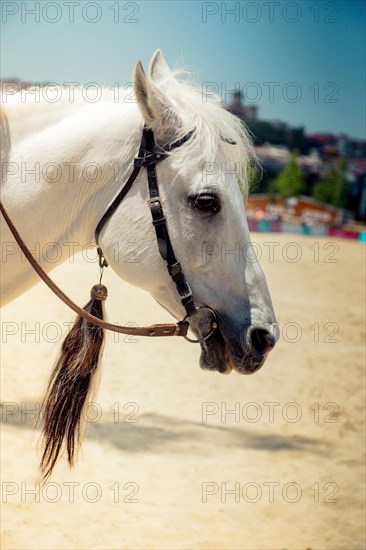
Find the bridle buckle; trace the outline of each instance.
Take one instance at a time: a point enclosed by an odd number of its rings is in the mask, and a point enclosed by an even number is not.
[[[160,207],[161,209],[162,205],[162,204],[160,196],[156,196],[158,197],[149,198],[147,201],[147,205],[148,204],[150,208],[152,206],[150,205],[157,203]]]
[[[192,291],[188,282],[186,280],[186,283],[187,291],[182,294],[179,293],[180,295],[181,300],[183,300],[191,297],[192,295]]]

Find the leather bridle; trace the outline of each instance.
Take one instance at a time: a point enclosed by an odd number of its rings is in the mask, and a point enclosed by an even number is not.
[[[121,190],[112,202],[96,227],[95,240],[98,246],[98,253],[101,267],[106,266],[106,261],[99,245],[99,236],[104,226],[113,215],[131,188],[142,167],[146,167],[147,173],[149,197],[148,202],[152,218],[152,222],[155,229],[159,252],[166,264],[170,276],[174,282],[185,310],[189,317],[197,312],[193,299],[191,289],[186,280],[180,264],[175,256],[169,235],[166,221],[159,192],[156,164],[167,158],[169,152],[185,144],[191,137],[194,130],[186,134],[180,139],[162,148],[156,147],[153,131],[145,126],[143,132],[138,156],[134,160],[134,170]]]
[[[159,162],[167,158],[170,152],[186,143],[191,137],[195,130],[190,131],[178,140],[161,148],[155,144],[154,134],[151,129],[144,127],[138,156],[134,160],[134,167],[133,171],[121,190],[111,203],[97,225],[95,232],[95,238],[98,248],[99,265],[102,271],[108,265],[99,243],[100,234],[105,225],[115,212],[131,188],[142,167],[146,167],[147,173],[149,196],[148,202],[156,235],[159,252],[167,265],[168,272],[175,285],[186,313],[185,318],[176,324],[157,324],[146,327],[131,327],[112,324],[93,316],[73,302],[52,280],[34,258],[15,227],[1,202],[0,209],[15,239],[29,262],[41,278],[62,301],[82,317],[102,328],[120,333],[145,336],[182,336],[190,342],[196,343],[205,341],[212,336],[217,327],[215,312],[207,306],[196,306],[194,302],[191,289],[185,277],[180,263],[176,258],[169,235],[159,191],[156,166]],[[186,320],[196,314],[200,310],[205,310],[209,312],[211,317],[211,326],[208,334],[196,340],[191,339],[187,335],[189,324]]]

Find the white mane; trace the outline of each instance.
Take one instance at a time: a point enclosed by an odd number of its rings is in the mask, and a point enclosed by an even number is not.
[[[169,98],[187,124],[181,132],[181,138],[188,131],[194,128],[194,135],[182,149],[172,153],[179,156],[182,166],[193,158],[202,163],[213,162],[217,158],[218,150],[222,150],[228,169],[237,168],[242,192],[247,193],[247,170],[251,160],[256,157],[249,133],[242,121],[222,107],[219,97],[213,94],[205,99],[201,88],[190,80],[190,75],[184,69],[175,72],[171,78],[161,81],[158,85]],[[189,76],[185,80],[179,79],[182,74]]]
[[[194,128],[194,134],[184,147],[171,153],[179,158],[178,167],[191,162],[193,158],[200,163],[214,162],[220,149],[229,169],[237,168],[242,193],[247,193],[247,169],[250,161],[255,155],[249,134],[242,121],[223,108],[218,97],[212,94],[207,98],[203,97],[202,90],[187,78],[187,71],[178,70],[169,78],[161,81],[156,85],[163,90],[182,117],[184,124],[180,137]],[[21,134],[21,139],[51,124],[55,124],[64,117],[69,116],[81,109],[88,108],[92,117],[93,110],[108,104],[110,108],[113,103],[121,109],[131,108],[132,103],[136,105],[136,100],[130,90],[119,89],[117,101],[117,90],[100,86],[100,98],[94,102],[86,99],[82,88],[78,87],[71,89],[64,86],[47,86],[47,94],[44,93],[44,86],[36,86],[13,94],[1,92],[0,100],[11,121],[12,135]],[[25,118],[32,122],[26,127]],[[184,73],[185,79],[179,79]]]

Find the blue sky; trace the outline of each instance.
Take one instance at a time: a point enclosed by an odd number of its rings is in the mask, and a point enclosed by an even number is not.
[[[82,84],[96,82],[105,85],[129,83],[135,60],[140,59],[147,65],[155,48],[162,48],[169,65],[183,64],[195,74],[195,80],[206,90],[215,88],[224,101],[230,100],[230,90],[238,88],[245,92],[249,102],[258,106],[260,118],[283,120],[294,126],[304,125],[308,133],[319,131],[347,134],[365,139],[365,2],[361,0],[331,1],[324,0],[213,1],[121,1],[117,0],[89,1],[10,1],[2,0],[1,76],[33,81],[78,82]]]

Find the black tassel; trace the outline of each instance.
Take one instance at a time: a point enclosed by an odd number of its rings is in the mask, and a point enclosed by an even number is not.
[[[104,332],[102,328],[78,316],[75,323],[63,343],[60,356],[52,372],[41,410],[41,415],[43,422],[43,453],[41,463],[41,469],[44,479],[48,478],[54,467],[64,446],[66,447],[69,465],[74,466],[75,452],[80,444],[86,422],[82,417],[83,410],[90,398],[91,391],[98,378],[96,374],[101,357],[104,340]],[[87,312],[103,320],[103,303],[106,299],[108,294],[107,289],[103,284],[97,284],[91,290],[91,300],[83,307]]]

